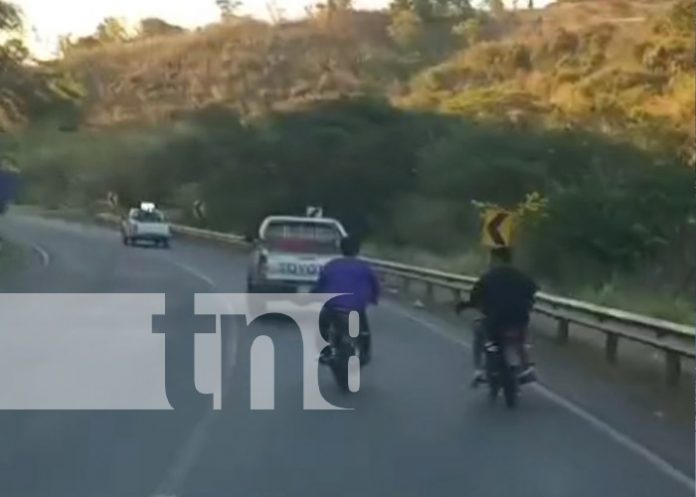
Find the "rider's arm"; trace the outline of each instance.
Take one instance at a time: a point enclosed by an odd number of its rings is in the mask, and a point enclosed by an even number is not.
[[[321,270],[318,278],[312,289],[312,293],[324,293],[325,286],[326,282],[326,273],[325,268],[322,268]]]
[[[477,308],[481,306],[484,296],[486,280],[486,275],[478,279],[474,285],[470,293],[469,300],[469,306]]]
[[[540,289],[538,285],[535,281],[530,279],[531,285],[531,290],[530,307],[533,307],[535,303],[536,299],[536,295],[539,290]]]
[[[474,285],[469,295],[469,299],[466,301],[460,301],[456,303],[455,310],[458,314],[466,310],[472,308],[479,308],[481,304],[483,292],[483,282],[482,282],[484,278],[480,278]]]
[[[377,305],[379,300],[381,289],[379,280],[374,270],[370,266],[369,270],[369,274],[371,286],[371,293],[370,302],[375,305]]]

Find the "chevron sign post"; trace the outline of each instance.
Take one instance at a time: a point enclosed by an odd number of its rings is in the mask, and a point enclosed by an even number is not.
[[[119,206],[119,199],[118,194],[112,191],[109,191],[107,195],[107,201],[109,205],[112,210],[116,210]]]
[[[20,177],[18,171],[7,169],[0,169],[0,214],[5,212],[10,204],[17,196],[20,186]]]

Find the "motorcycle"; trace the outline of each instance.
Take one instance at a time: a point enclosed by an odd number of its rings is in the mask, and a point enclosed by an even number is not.
[[[351,326],[350,312],[334,311],[329,328],[329,341],[332,345],[332,353],[324,361],[329,367],[340,389],[344,392],[353,392],[358,390],[360,378],[359,374],[361,366],[367,361],[366,345],[370,335],[366,332],[360,330],[359,317],[357,320],[358,326]]]
[[[523,368],[518,350],[520,346],[521,333],[510,331],[497,341],[487,340],[484,345],[485,371],[485,380],[489,389],[489,398],[494,401],[502,390],[507,408],[513,408],[517,406],[519,390],[523,379],[519,376]]]
[[[475,380],[471,386],[476,387],[481,383],[487,383],[490,401],[495,401],[502,390],[507,407],[514,409],[517,405],[520,386],[535,380],[533,374],[527,373],[521,377],[525,369],[520,351],[523,347],[527,347],[522,333],[518,330],[511,329],[495,340],[486,337],[483,346],[485,370],[484,379]],[[479,316],[475,321],[474,326],[481,329],[480,333],[486,333],[483,329],[483,316]],[[456,309],[458,313],[467,308],[471,307],[469,303],[458,303]]]

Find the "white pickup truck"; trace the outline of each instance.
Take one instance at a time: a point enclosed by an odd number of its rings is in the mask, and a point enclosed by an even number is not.
[[[134,244],[139,241],[143,240],[152,242],[156,245],[169,248],[171,236],[169,224],[165,222],[163,214],[159,211],[153,208],[131,208],[128,215],[129,216],[122,221],[121,226],[122,240],[125,245]]]
[[[340,222],[334,219],[326,218],[283,216],[270,216],[262,222],[249,263],[247,275],[247,288],[249,293],[263,292],[270,293],[309,292],[317,280],[323,265],[340,254],[340,239],[346,236],[346,231]]]

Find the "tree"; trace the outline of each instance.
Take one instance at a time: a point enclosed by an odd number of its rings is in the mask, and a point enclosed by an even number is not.
[[[672,8],[669,16],[672,24],[678,31],[693,35],[694,28],[696,25],[696,11],[693,0],[679,0]]]
[[[436,15],[440,17],[467,17],[473,14],[473,10],[470,0],[434,0],[434,10]]]
[[[353,6],[353,0],[327,0],[327,6],[329,10],[340,11],[352,10]]]
[[[422,19],[414,12],[410,10],[405,10],[396,14],[393,18],[388,28],[388,31],[392,39],[401,47],[407,49],[412,49],[416,47],[422,39],[424,32]]]
[[[505,13],[505,5],[503,0],[487,0],[487,4],[494,16],[498,17]]]
[[[473,11],[471,4],[471,0],[391,0],[390,9],[394,15],[400,12],[408,10],[417,14],[421,19],[426,20],[436,17],[440,18],[470,16]]]
[[[469,46],[473,45],[478,42],[483,38],[484,26],[480,18],[469,18],[465,21],[456,25],[453,29],[453,33],[463,38]]]
[[[0,69],[4,71],[11,66],[20,69],[16,67],[27,58],[29,54],[28,50],[19,35],[21,35],[22,22],[21,13],[16,5],[0,0],[0,33],[2,41],[0,44]],[[3,112],[0,107],[0,114]]]
[[[18,8],[15,4],[3,1],[0,0],[0,31],[18,31],[22,26],[21,14]]]
[[[534,0],[529,0],[528,3],[528,9],[530,9],[530,10],[535,8],[534,4]]]
[[[277,0],[266,0],[266,10],[270,18],[272,23],[277,25],[283,22],[285,18],[285,10],[278,4]],[[311,14],[311,7],[306,7],[305,9],[308,15]]]
[[[114,17],[107,17],[98,25],[96,35],[98,40],[104,43],[117,43],[125,41],[128,37],[128,33],[123,21]]]
[[[29,56],[29,50],[21,39],[14,38],[9,40],[2,45],[0,45],[0,59],[5,60],[10,60],[16,63],[24,62]]]
[[[237,10],[241,7],[242,4],[241,0],[215,0],[217,6],[220,11],[221,19],[225,20],[233,16]]]
[[[95,36],[91,36],[81,37],[75,40],[74,41],[71,35],[64,35],[59,37],[58,44],[58,49],[60,56],[64,58],[69,56],[71,52],[78,50],[96,48],[102,45],[102,41]]]
[[[176,34],[186,31],[178,26],[170,24],[158,18],[147,18],[142,20],[141,21],[138,31],[139,37],[149,37]]]

